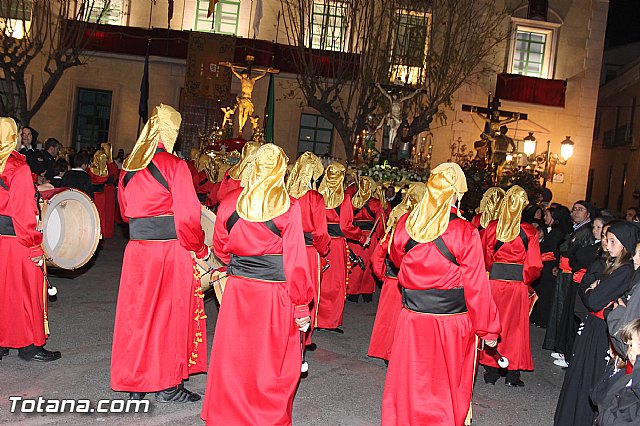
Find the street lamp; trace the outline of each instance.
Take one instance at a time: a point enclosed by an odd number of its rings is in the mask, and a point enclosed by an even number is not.
[[[533,132],[529,132],[528,136],[527,136],[523,139],[524,143],[523,149],[525,154],[528,156],[532,156],[535,153],[536,149],[537,142],[534,136],[533,137]]]
[[[560,155],[565,162],[570,158],[572,157],[574,150],[574,143],[575,142],[571,141],[570,136],[566,136],[565,140],[561,142],[561,148]]]

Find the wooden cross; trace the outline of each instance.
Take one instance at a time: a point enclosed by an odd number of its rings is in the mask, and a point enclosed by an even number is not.
[[[524,113],[500,110],[501,103],[498,97],[491,98],[491,93],[489,93],[487,107],[479,107],[479,106],[463,104],[462,107],[462,111],[475,113],[482,117],[486,122],[484,132],[492,136],[494,136],[499,130],[500,126],[519,120],[527,120],[528,115]]]

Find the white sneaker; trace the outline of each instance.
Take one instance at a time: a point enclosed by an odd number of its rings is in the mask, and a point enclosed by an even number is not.
[[[554,361],[554,364],[563,368],[565,368],[569,366],[569,364],[563,359],[559,359]]]
[[[564,355],[560,353],[556,352],[553,352],[549,355],[553,358],[556,359],[564,359]]]

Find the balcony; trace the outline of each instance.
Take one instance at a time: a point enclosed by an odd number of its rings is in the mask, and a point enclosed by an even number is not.
[[[502,73],[497,75],[496,88],[496,95],[499,99],[564,108],[567,83],[565,80],[544,79],[513,74]]]

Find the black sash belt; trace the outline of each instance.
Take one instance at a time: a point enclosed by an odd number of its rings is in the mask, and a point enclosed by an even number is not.
[[[304,232],[304,235],[305,245],[310,246],[313,244],[313,236],[311,232]]]
[[[372,221],[357,221],[353,224],[362,230],[372,230],[373,228],[374,222]]]
[[[200,202],[201,203],[202,203],[206,202],[207,196],[207,194],[205,193],[197,193],[197,197]]]
[[[108,185],[113,185],[115,184],[115,180],[113,175],[109,175],[108,178],[107,182],[105,183]]]
[[[230,260],[227,270],[227,274],[231,275],[260,280],[282,282],[286,281],[284,270],[283,259],[282,255],[245,256],[238,256],[232,254]]]
[[[386,260],[385,258],[386,268],[386,276],[392,278],[397,278],[397,277],[399,270],[391,260],[387,258]]]
[[[492,265],[489,278],[494,280],[517,281],[523,281],[523,264],[517,264],[501,263],[497,262]]]
[[[174,216],[156,216],[158,217],[140,218],[131,218],[129,223],[130,239],[133,240],[176,240],[177,236],[175,227]]]
[[[344,235],[340,227],[340,224],[336,223],[328,223],[328,233],[330,237],[344,237]]]
[[[96,192],[104,192],[105,186],[105,184],[94,184],[93,187],[93,191]]]
[[[9,216],[0,215],[0,235],[12,236],[16,236],[15,229],[13,223],[12,218]]]
[[[413,290],[402,288],[402,294],[403,306],[410,310],[423,313],[444,315],[445,314],[458,314],[467,312],[466,302],[464,296],[464,289],[462,287],[446,290],[439,289],[417,290]]]

